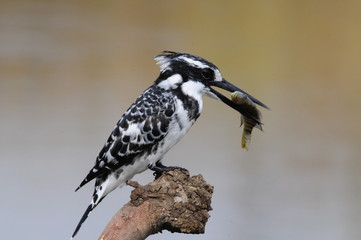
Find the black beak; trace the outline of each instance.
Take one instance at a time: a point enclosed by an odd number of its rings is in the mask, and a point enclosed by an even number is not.
[[[210,88],[211,92],[217,96],[220,100],[243,115],[256,121],[257,123],[261,124],[261,120],[256,116],[254,116],[250,111],[249,112],[245,106],[239,105],[233,102],[228,98],[223,95],[212,88]],[[214,81],[209,85],[218,87],[230,92],[233,92],[238,91],[248,96],[247,97],[254,103],[267,109],[271,109],[268,107],[263,103],[244,91],[240,89],[234,85],[224,79],[221,81]]]

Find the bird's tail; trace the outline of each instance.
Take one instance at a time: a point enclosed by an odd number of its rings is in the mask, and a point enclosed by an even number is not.
[[[80,220],[73,234],[71,239],[73,239],[78,232],[82,225],[88,217],[89,215],[96,206],[102,201],[105,196],[106,195],[102,196],[104,192],[103,191],[99,192],[95,190],[93,195],[91,203],[88,206]]]

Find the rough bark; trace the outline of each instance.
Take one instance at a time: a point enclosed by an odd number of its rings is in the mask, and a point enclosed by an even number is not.
[[[131,182],[128,184],[136,188],[131,193],[131,200],[118,211],[108,224],[99,238],[99,240],[138,240],[145,239],[150,235],[166,230],[173,232],[199,234],[204,233],[205,229],[205,224],[210,216],[207,212],[211,210],[211,199],[213,191],[213,186],[207,184],[201,175],[189,176],[188,172],[179,170],[175,170],[164,173],[157,179],[143,187],[136,182]]]

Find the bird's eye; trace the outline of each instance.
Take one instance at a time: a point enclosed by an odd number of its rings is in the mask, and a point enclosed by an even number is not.
[[[213,70],[209,68],[205,68],[201,70],[201,73],[202,77],[208,80],[212,79],[214,75]]]

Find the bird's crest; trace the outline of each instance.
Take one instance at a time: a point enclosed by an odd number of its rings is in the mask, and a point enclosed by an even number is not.
[[[205,68],[209,68],[218,69],[215,65],[208,61],[200,57],[193,55],[185,53],[176,52],[170,51],[163,51],[162,53],[154,57],[154,58],[159,66],[160,64],[161,72],[163,72],[167,70],[171,70],[170,66],[172,62],[172,61],[176,61],[183,62],[187,64],[192,67],[203,69]]]
[[[167,71],[165,70],[169,69],[169,68],[171,61],[177,53],[172,51],[163,51],[162,53],[154,57],[154,58],[159,66],[160,64],[161,72]]]

